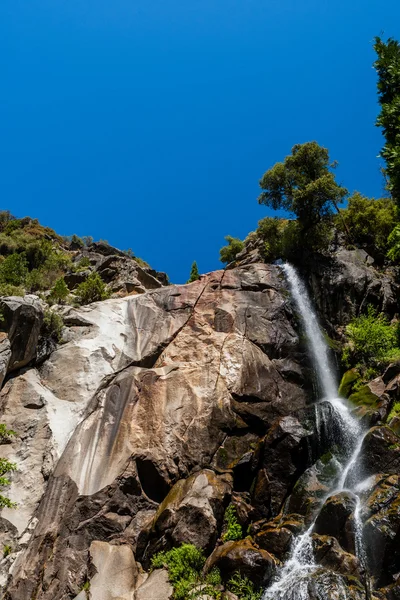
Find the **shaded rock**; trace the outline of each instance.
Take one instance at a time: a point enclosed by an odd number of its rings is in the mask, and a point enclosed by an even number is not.
[[[7,332],[11,350],[11,356],[8,363],[8,373],[25,366],[35,358],[36,354],[38,341],[43,320],[43,311],[39,299],[34,296],[27,295],[23,298],[19,297],[0,298],[0,308],[2,316],[2,328]]]
[[[148,578],[137,590],[134,597],[135,600],[170,600],[173,595],[173,588],[168,579],[168,572],[164,569],[156,569],[150,574]]]
[[[400,475],[393,475],[381,479],[366,500],[363,514],[366,519],[363,532],[368,561],[369,572],[379,581],[377,587],[391,585],[397,580],[400,567]]]
[[[355,552],[355,536],[354,511],[356,507],[356,499],[352,494],[345,492],[331,496],[326,500],[315,522],[314,533],[326,536],[331,536],[336,538],[343,549],[354,554]]]
[[[8,371],[9,364],[12,354],[10,342],[6,333],[0,332],[0,389],[2,385],[5,377]]]
[[[261,548],[272,554],[282,561],[290,549],[294,534],[292,530],[285,526],[285,521],[280,519],[279,523],[272,521],[265,523],[259,530],[254,537],[255,544]]]
[[[232,487],[232,478],[228,474],[219,476],[209,469],[197,472],[185,480],[181,480],[176,483],[158,509],[153,521],[151,537],[155,539],[146,552],[146,560],[155,549],[159,550],[185,543],[189,543],[208,552],[212,549],[215,544],[222,521],[224,512]]]
[[[358,559],[352,554],[343,550],[335,537],[313,534],[312,538],[314,554],[316,562],[321,565],[338,573],[360,577],[360,565]]]
[[[274,574],[277,563],[276,559],[270,554],[264,550],[256,548],[250,539],[247,538],[243,540],[227,542],[221,546],[217,547],[207,560],[205,567],[205,572],[209,572],[214,567],[219,567],[223,581],[228,581],[235,572],[239,572],[243,577],[246,576],[257,586],[265,586]]]
[[[400,471],[400,439],[388,426],[376,426],[369,430],[364,439],[361,450],[361,473],[366,477],[378,473],[395,474]]]

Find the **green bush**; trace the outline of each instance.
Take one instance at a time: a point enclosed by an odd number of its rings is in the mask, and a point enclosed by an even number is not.
[[[79,262],[72,265],[72,271],[75,272],[80,272],[86,270],[90,265],[90,260],[88,256],[83,256],[79,261]]]
[[[244,242],[238,238],[233,237],[229,235],[224,237],[228,244],[220,249],[220,261],[223,263],[230,263],[236,260],[236,255],[243,250],[244,246]]]
[[[367,314],[362,315],[354,319],[346,328],[345,332],[348,341],[344,348],[342,356],[343,363],[348,367],[360,367],[365,375],[366,369],[376,367],[400,358],[399,337],[399,328],[397,323],[393,324],[389,322],[385,315],[379,314],[373,307],[369,306],[367,310]]]
[[[153,568],[167,568],[170,581],[174,588],[174,600],[186,600],[190,592],[195,586],[199,584],[201,571],[205,563],[205,557],[202,551],[190,544],[184,544],[178,548],[174,548],[168,551],[160,552],[152,558],[151,564]]]
[[[98,273],[91,273],[87,279],[78,286],[76,290],[77,302],[82,305],[84,305],[109,298],[111,294],[110,290],[103,281]]]
[[[0,296],[24,296],[25,294],[25,289],[20,286],[16,286],[9,284],[4,284],[0,283]]]
[[[400,258],[400,225],[396,225],[393,229],[388,237],[388,250],[387,255],[390,260],[394,262],[399,262]]]
[[[9,284],[16,286],[23,285],[25,281],[28,271],[27,262],[25,256],[22,254],[11,254],[4,259],[0,264],[0,283]]]
[[[3,556],[4,558],[8,556],[12,551],[12,547],[9,545],[4,545],[3,548]]]
[[[263,591],[256,591],[253,583],[246,577],[242,577],[239,573],[235,573],[229,581],[227,585],[228,589],[242,600],[260,600],[262,596]]]
[[[243,538],[243,533],[242,528],[237,519],[236,509],[234,505],[230,504],[225,512],[224,519],[224,525],[225,531],[222,537],[223,542],[238,540]]]

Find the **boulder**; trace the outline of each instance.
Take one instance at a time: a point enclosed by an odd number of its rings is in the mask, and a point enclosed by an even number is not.
[[[8,372],[14,371],[29,364],[35,357],[41,328],[43,321],[43,312],[41,304],[38,298],[34,296],[29,295],[24,297],[4,297],[0,299],[0,310],[2,317],[2,329],[7,333],[11,350],[11,356],[8,361]],[[7,344],[5,344],[4,350],[8,355]]]
[[[267,551],[257,548],[250,539],[246,539],[237,541],[230,541],[216,548],[207,560],[205,567],[205,573],[209,572],[214,567],[219,567],[223,581],[228,581],[235,572],[239,572],[243,577],[247,577],[257,586],[266,586],[272,577],[277,567],[277,560],[270,554]]]
[[[232,479],[230,475],[217,475],[212,471],[207,469],[196,473],[187,479],[178,481],[160,505],[153,519],[151,538],[153,540],[146,553],[146,559],[154,548],[162,549],[187,543],[192,544],[206,552],[210,552],[214,546],[218,536],[218,532],[222,524],[224,509],[227,504],[232,488]]]
[[[316,562],[322,566],[344,575],[350,575],[360,577],[360,565],[358,559],[352,554],[343,550],[335,537],[330,536],[313,534],[312,538],[314,554]]]
[[[357,502],[356,498],[351,493],[345,492],[341,492],[328,498],[321,509],[315,522],[314,533],[326,536],[331,536],[337,539],[343,549],[348,552],[355,554],[355,532],[354,513]]]
[[[400,471],[400,438],[388,426],[376,426],[369,430],[364,438],[360,454],[361,467],[360,468],[363,476],[367,477],[377,473],[396,474]]]
[[[12,353],[11,348],[10,341],[6,333],[0,331],[0,390],[4,380],[7,373]]]
[[[173,595],[173,588],[168,579],[168,572],[164,569],[157,569],[152,571],[146,581],[135,591],[134,600],[170,600]]]
[[[139,577],[139,573],[132,550],[129,546],[114,546],[105,542],[97,541],[91,542],[90,551],[91,562],[97,573],[90,580],[90,597],[100,600],[131,600]]]

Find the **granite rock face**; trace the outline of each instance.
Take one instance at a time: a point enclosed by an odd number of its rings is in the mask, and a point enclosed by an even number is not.
[[[347,597],[356,600],[365,599],[364,569],[355,555],[355,506],[352,494],[327,495],[339,469],[340,450],[346,442],[337,430],[333,405],[316,399],[302,332],[279,267],[254,262],[208,274],[189,285],[163,286],[159,276],[146,271],[157,283],[137,277],[143,293],[114,298],[80,308],[60,307],[64,322],[63,341],[49,357],[36,361],[40,309],[33,321],[28,318],[35,300],[18,327],[13,329],[14,316],[0,341],[0,370],[6,378],[0,393],[1,420],[18,435],[0,446],[0,455],[18,464],[8,495],[19,508],[1,510],[0,543],[12,549],[0,562],[0,584],[6,600],[87,600],[87,590],[93,600],[120,600],[171,599],[173,591],[165,568],[149,572],[152,555],[187,542],[203,549],[207,559],[205,571],[218,567],[224,584],[238,571],[259,586],[266,586],[288,556],[295,536],[308,527],[322,506],[311,538],[318,568],[309,588],[309,600]],[[395,426],[381,424],[397,397],[398,371],[391,367],[372,387],[382,400],[372,427],[363,437],[362,509],[360,514],[365,537],[378,554],[367,556],[375,595],[371,599],[396,598],[400,560],[399,543],[399,442]],[[354,291],[351,284],[372,268],[364,261],[361,266],[344,254],[335,274],[316,271],[313,282],[322,316],[334,326],[358,309],[371,282]],[[116,282],[115,269],[128,281],[124,254],[92,247],[92,268]],[[226,508],[234,506],[244,539],[227,539]],[[385,296],[390,307],[390,290],[380,281],[379,301]],[[21,315],[13,299],[4,299],[14,315]],[[332,293],[322,294],[323,286],[332,286]]]

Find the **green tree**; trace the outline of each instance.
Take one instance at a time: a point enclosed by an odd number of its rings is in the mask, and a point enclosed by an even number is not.
[[[244,246],[244,242],[238,238],[233,237],[229,235],[224,237],[228,244],[220,249],[220,261],[223,263],[228,263],[233,262],[236,258],[237,254],[243,250]]]
[[[352,243],[363,246],[366,246],[371,253],[378,252],[385,253],[388,246],[388,237],[395,225],[397,220],[397,208],[395,203],[392,199],[386,198],[378,199],[368,198],[356,192],[349,198],[347,208],[339,210],[341,218],[336,219],[338,228],[346,232],[343,226],[344,223],[350,233]]]
[[[400,225],[396,225],[390,234],[388,238],[388,250],[387,255],[390,260],[397,262],[400,260]]]
[[[382,127],[385,143],[380,153],[386,164],[387,187],[398,204],[400,203],[400,43],[390,37],[385,43],[380,37],[376,37],[374,47],[377,57],[374,66],[377,72],[378,78],[377,84],[379,101],[381,109],[376,122],[377,127]]]
[[[64,277],[60,277],[55,283],[51,291],[51,296],[56,302],[61,303],[65,301],[69,294],[69,290],[65,281]]]
[[[79,304],[84,305],[109,298],[111,294],[109,289],[103,281],[98,273],[91,273],[86,280],[79,285],[76,290],[76,294],[77,298]]]
[[[337,184],[333,171],[337,163],[330,163],[328,150],[320,146],[314,141],[295,145],[292,149],[292,153],[285,158],[283,162],[276,163],[272,168],[265,173],[260,181],[260,186],[263,191],[258,198],[259,203],[267,206],[275,210],[283,209],[296,216],[303,235],[309,238],[311,244],[314,235],[320,230],[321,225],[327,223],[331,216],[334,207],[339,213],[338,205],[348,193],[347,189]]]
[[[190,283],[195,281],[199,279],[200,277],[196,261],[194,261],[191,268],[190,277],[187,283]]]
[[[0,282],[18,286],[24,283],[28,272],[27,262],[25,256],[22,254],[11,254],[4,259],[0,264]]]
[[[12,472],[16,470],[17,468],[16,464],[12,463],[4,458],[0,458],[0,487],[4,487],[9,486],[11,482],[7,476],[7,474]],[[7,429],[6,424],[0,424],[0,442],[3,443],[9,440],[11,437],[16,435],[14,431]],[[7,507],[8,508],[16,508],[16,503],[12,502],[7,496],[0,494],[0,509]]]

